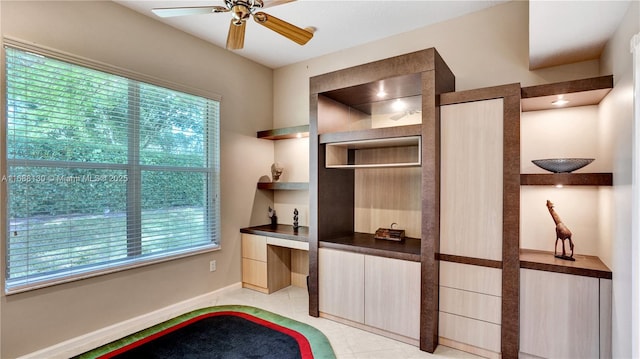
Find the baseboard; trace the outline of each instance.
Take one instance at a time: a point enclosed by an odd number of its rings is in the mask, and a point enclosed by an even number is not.
[[[83,353],[90,350],[141,330],[160,323],[172,318],[196,309],[211,306],[212,300],[216,297],[229,291],[241,288],[241,283],[239,282],[223,288],[166,307],[98,330],[60,343],[23,356],[17,359],[65,358],[69,358]]]
[[[467,344],[458,342],[454,340],[448,339],[443,337],[439,337],[439,344],[445,346],[462,351],[485,358],[492,359],[501,359],[502,357],[501,353],[498,353],[485,349]]]
[[[319,315],[320,317],[363,330],[372,333],[382,336],[414,346],[419,347],[419,339],[415,338],[412,338],[381,329],[370,326],[365,324],[350,320],[335,316],[324,312],[320,312]]]

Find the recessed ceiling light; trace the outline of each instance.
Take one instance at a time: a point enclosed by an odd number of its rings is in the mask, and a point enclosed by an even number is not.
[[[387,96],[387,94],[384,90],[383,88],[380,88],[376,95],[377,95],[378,98],[383,98]]]
[[[564,99],[561,97],[556,100],[550,103],[553,105],[556,106],[563,106],[569,103],[569,101]]]
[[[561,184],[556,184],[555,187],[558,188],[563,188],[563,185]]]

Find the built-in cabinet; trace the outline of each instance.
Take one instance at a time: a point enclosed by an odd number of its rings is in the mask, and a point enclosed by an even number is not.
[[[308,272],[308,254],[307,227],[300,227],[297,232],[289,225],[280,225],[273,227],[269,225],[241,228],[242,248],[242,283],[243,287],[269,294],[291,285],[306,288]]]
[[[242,265],[243,287],[257,290],[266,293],[271,293],[290,285],[290,266],[291,260],[290,251],[283,247],[271,246],[267,246],[267,237],[248,234],[242,234]]]
[[[611,328],[612,274],[609,268],[595,255],[574,254],[575,262],[555,258],[553,251],[553,222],[549,221],[549,250],[545,251],[523,247],[520,251],[521,274],[520,279],[520,358],[611,358]],[[595,78],[522,88],[522,112],[537,111],[547,114],[569,107],[597,105],[613,87],[613,76],[604,76]],[[611,186],[613,182],[612,172],[589,172],[588,167],[576,173],[521,173],[521,185],[527,186],[527,190],[541,190],[545,193],[564,198],[571,195],[551,192],[546,188],[579,186],[587,191],[598,191],[598,186]],[[549,139],[549,146],[555,146],[557,152],[562,152],[562,146],[553,140],[556,128],[548,128],[548,135],[538,135]],[[583,239],[573,226],[576,248],[585,247]],[[552,104],[560,98],[568,102],[561,107]],[[575,197],[576,202],[585,198]],[[555,191],[565,191],[570,189],[564,188]],[[543,207],[543,198],[538,205]],[[521,136],[532,136],[523,132]]]
[[[489,88],[442,94],[440,100],[441,131],[440,152],[440,250],[438,254],[440,268],[439,303],[439,343],[486,357],[517,357],[518,333],[519,235],[519,127],[520,85],[514,84]]]
[[[310,81],[310,202],[309,247],[310,277],[309,312],[311,316],[327,315],[336,320],[347,321],[362,328],[419,345],[422,350],[433,352],[437,346],[438,316],[438,267],[436,257],[439,241],[439,111],[436,95],[456,89],[454,75],[434,48],[420,51],[313,77]],[[393,226],[406,231],[404,241],[393,241],[373,238],[377,228],[389,228]],[[354,285],[354,303],[344,304],[346,286]]]
[[[319,248],[319,268],[321,275],[319,281],[319,308],[321,316],[353,325],[391,337],[418,346],[420,331],[420,263],[412,261],[402,260],[332,249]]]
[[[520,303],[521,313],[520,346],[521,358],[611,358],[611,352],[611,279],[593,277],[526,269],[521,269],[521,290]]]
[[[572,174],[520,173],[520,111],[534,111],[548,107],[548,100],[562,94],[579,106],[593,102],[584,97],[603,98],[613,85],[610,77],[523,88],[518,84],[455,92],[454,75],[433,48],[310,78],[310,127],[309,314],[322,316],[414,344],[432,353],[439,343],[489,358],[544,357],[610,357],[611,271],[596,258],[579,257],[573,264],[555,260],[552,253],[520,249],[520,186],[574,185],[611,186],[612,173],[582,173]],[[403,242],[374,239],[376,228],[395,226],[407,230]],[[589,340],[590,344],[576,350],[578,341]]]

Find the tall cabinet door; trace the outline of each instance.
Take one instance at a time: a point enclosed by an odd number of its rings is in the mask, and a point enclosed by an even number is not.
[[[472,351],[476,354],[487,357],[498,356],[501,351],[501,317],[502,289],[501,284],[502,272],[501,268],[503,237],[503,147],[504,99],[497,99],[458,103],[441,107],[441,142],[440,273],[439,334],[441,344]],[[472,278],[474,283],[466,286],[464,278]],[[476,286],[477,282],[492,284],[487,286]],[[452,261],[441,261],[447,254]],[[485,267],[487,263],[493,264],[494,268]]]

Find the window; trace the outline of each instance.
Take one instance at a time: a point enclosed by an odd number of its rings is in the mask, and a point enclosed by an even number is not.
[[[213,100],[69,62],[50,55],[50,51],[37,52],[17,46],[5,45],[6,95],[6,173],[1,177],[7,188],[8,232],[6,236],[6,292],[15,292],[207,250],[219,247],[219,101]]]

